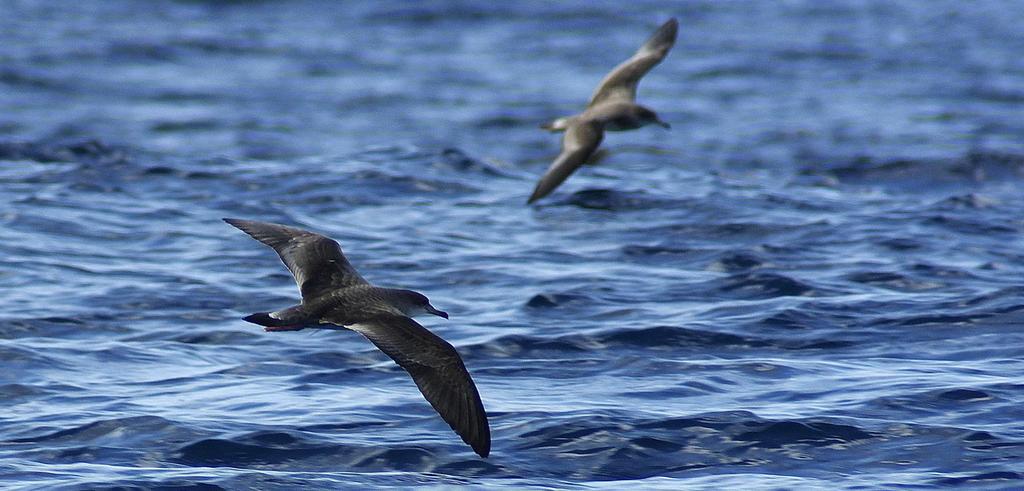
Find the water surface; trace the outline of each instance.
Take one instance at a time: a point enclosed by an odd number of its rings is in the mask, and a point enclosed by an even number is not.
[[[1010,3],[933,1],[651,2],[483,3],[112,1],[85,0],[69,4],[10,2],[0,25],[0,393],[0,480],[10,489],[268,489],[469,484],[504,488],[837,489],[1019,488],[1024,485],[1024,266],[1024,143],[1023,9]],[[437,417],[402,371],[361,337],[345,332],[264,333],[241,316],[294,303],[296,287],[273,253],[220,221],[227,216],[284,222],[337,238],[356,267],[372,282],[421,290],[453,318],[423,322],[459,348],[490,412],[494,440],[491,458],[479,460]],[[682,23],[678,45],[641,85],[640,98],[674,126],[608,135],[604,160],[581,170],[537,208],[523,205],[536,179],[558,151],[558,138],[535,128],[540,122],[581,109],[597,81],[671,15]]]

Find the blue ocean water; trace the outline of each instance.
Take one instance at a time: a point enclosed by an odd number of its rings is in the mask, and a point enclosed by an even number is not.
[[[0,37],[0,485],[6,489],[263,489],[472,485],[491,488],[624,489],[1024,489],[1024,44],[1024,4],[996,1],[823,1],[333,2],[127,1],[30,2],[4,1]],[[271,252],[219,220],[229,216],[288,223],[337,238],[363,276],[378,284],[417,289],[453,317],[422,322],[458,347],[490,413],[494,451],[479,459],[438,418],[403,372],[358,335],[344,332],[264,333],[241,316],[293,304],[298,295],[288,273]],[[607,135],[603,160],[580,170],[538,207],[523,205],[535,181],[558,151],[559,137],[537,130],[538,123],[579,110],[602,75],[633,52],[657,25],[674,15],[682,25],[675,50],[641,84],[639,98],[674,126]]]

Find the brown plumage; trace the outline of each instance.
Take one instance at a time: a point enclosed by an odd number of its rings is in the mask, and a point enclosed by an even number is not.
[[[225,221],[274,249],[294,277],[302,296],[301,304],[277,311],[252,314],[244,319],[264,326],[267,331],[289,331],[307,328],[347,329],[360,333],[407,371],[428,402],[459,436],[480,456],[486,457],[490,450],[490,431],[487,417],[475,384],[454,347],[413,320],[410,315],[429,313],[447,318],[448,314],[434,308],[426,297],[414,291],[375,287],[362,278],[345,257],[338,243],[324,236],[300,229],[276,224],[227,218]]]
[[[601,143],[604,131],[621,131],[635,129],[650,124],[656,124],[669,129],[669,124],[660,120],[655,112],[635,102],[637,86],[644,75],[662,61],[674,44],[677,36],[678,22],[674,17],[663,24],[639,49],[634,55],[616,67],[602,79],[595,90],[584,112],[577,115],[559,118],[541,126],[551,131],[565,131],[562,142],[562,151],[538,182],[528,201],[532,203],[550,193],[589,158]]]

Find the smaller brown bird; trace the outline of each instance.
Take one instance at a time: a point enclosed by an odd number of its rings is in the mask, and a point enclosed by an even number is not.
[[[668,129],[671,125],[659,119],[655,112],[635,102],[637,87],[641,78],[665,57],[676,41],[678,26],[677,20],[672,18],[659,27],[632,57],[619,65],[604,77],[593,94],[584,112],[577,115],[559,118],[540,127],[554,132],[565,131],[562,142],[562,151],[538,182],[527,203],[531,203],[548,195],[589,158],[596,150],[603,139],[604,131],[620,131],[636,129],[649,124],[656,124]]]
[[[247,316],[243,320],[264,326],[266,331],[295,331],[307,328],[352,330],[363,335],[409,373],[425,398],[457,434],[481,457],[488,456],[491,442],[488,419],[475,385],[461,358],[452,346],[410,318],[424,312],[448,319],[448,314],[433,307],[425,296],[415,291],[375,287],[364,280],[346,259],[338,243],[324,236],[300,229],[271,223],[225,218],[226,222],[275,250],[294,277],[302,296],[301,304],[272,312],[257,313]]]

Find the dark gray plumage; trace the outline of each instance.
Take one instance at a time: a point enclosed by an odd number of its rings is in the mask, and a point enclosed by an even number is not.
[[[541,126],[551,131],[565,131],[562,142],[562,151],[539,181],[527,203],[532,203],[550,193],[590,157],[602,141],[604,131],[620,131],[636,129],[649,124],[656,124],[669,129],[669,124],[660,120],[655,112],[635,102],[637,87],[643,76],[662,61],[674,44],[677,36],[678,22],[673,18],[663,24],[640,48],[633,56],[619,65],[603,78],[593,94],[584,112],[577,115],[559,118]]]
[[[225,218],[225,221],[274,249],[293,275],[302,295],[301,304],[277,311],[252,314],[244,319],[263,326],[268,331],[289,331],[307,328],[350,329],[363,335],[409,373],[425,398],[458,435],[482,457],[487,457],[490,449],[490,432],[487,416],[475,385],[456,350],[448,343],[423,327],[410,317],[417,314],[428,313],[447,318],[447,313],[435,309],[426,297],[414,291],[375,287],[362,278],[346,259],[338,243],[324,236],[300,229],[271,223]]]

